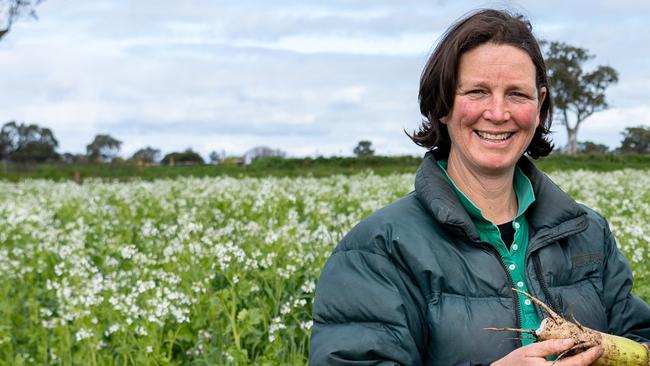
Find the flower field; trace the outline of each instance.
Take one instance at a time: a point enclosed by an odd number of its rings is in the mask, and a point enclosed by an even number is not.
[[[365,173],[347,177],[305,178],[192,178],[122,183],[90,180],[81,185],[38,180],[0,184],[0,365],[295,365],[306,364],[311,323],[311,303],[320,268],[342,235],[362,217],[413,189],[413,174],[381,176]],[[604,173],[580,171],[552,173],[554,180],[578,200],[605,214],[637,277],[635,292],[650,301],[650,171],[627,170]]]

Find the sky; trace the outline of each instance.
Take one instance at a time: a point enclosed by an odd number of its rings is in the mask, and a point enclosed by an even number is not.
[[[59,142],[59,152],[83,153],[96,134],[109,134],[123,142],[120,156],[127,157],[145,145],[160,149],[163,154],[191,148],[206,157],[212,150],[239,156],[257,145],[283,150],[291,157],[350,155],[359,140],[370,140],[378,155],[423,155],[424,149],[413,144],[405,133],[417,129],[422,120],[417,100],[420,73],[439,36],[457,19],[471,10],[484,7],[505,8],[527,16],[538,39],[564,42],[587,49],[596,56],[587,66],[588,71],[599,65],[612,65],[619,73],[619,82],[607,90],[609,109],[592,115],[581,124],[578,138],[617,147],[625,127],[650,124],[650,1],[437,1],[331,0],[327,1],[243,0],[235,1],[171,0],[46,0],[36,8],[38,19],[21,18],[0,42],[0,124],[15,120],[51,128]],[[554,124],[552,138],[556,146],[566,145],[565,126]]]

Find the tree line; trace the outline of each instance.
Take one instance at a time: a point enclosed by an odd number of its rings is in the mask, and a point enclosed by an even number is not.
[[[570,45],[563,42],[551,42],[541,41],[555,108],[554,119],[565,127],[568,144],[560,150],[569,154],[584,153],[605,153],[610,149],[605,145],[588,141],[580,142],[578,138],[579,127],[592,115],[609,107],[605,93],[608,87],[618,82],[618,72],[611,66],[598,65],[591,72],[584,68],[589,61],[595,57],[587,49]],[[86,154],[56,153],[58,142],[50,129],[33,124],[18,123],[13,121],[3,125],[0,143],[0,160],[15,162],[35,162],[62,161],[70,163],[118,161],[125,160],[117,156],[122,142],[109,135],[98,135],[87,145]],[[144,147],[133,154],[127,161],[136,161],[142,163],[153,163],[159,161],[164,164],[206,163],[202,157],[191,149],[180,152],[173,152],[160,159],[161,150],[151,147]],[[44,0],[0,0],[7,11],[2,15],[6,18],[0,28],[0,40],[8,33],[15,20],[27,16],[36,18],[35,8]],[[650,129],[644,125],[625,129],[620,147],[614,152],[629,153],[650,153],[649,142]],[[209,154],[210,162],[218,163],[229,159],[236,162],[249,163],[258,158],[268,156],[285,157],[285,152],[260,145],[250,150],[242,157],[226,157],[225,152],[214,151]],[[370,141],[362,140],[354,150],[355,156],[370,156],[374,154]]]
[[[190,148],[179,152],[171,152],[161,157],[161,150],[150,146],[144,147],[138,150],[126,159],[118,155],[123,142],[108,134],[97,134],[86,147],[86,154],[64,152],[60,155],[57,151],[59,143],[51,129],[34,124],[20,123],[12,121],[3,125],[0,131],[0,161],[23,164],[60,162],[72,164],[87,163],[125,163],[174,165],[179,164],[202,164],[206,163],[202,156]],[[214,151],[209,154],[209,162],[215,164],[227,161],[235,163],[247,164],[262,157],[285,157],[286,153],[281,150],[259,145],[249,150],[242,156],[227,156],[225,151]]]
[[[97,134],[86,147],[86,154],[57,153],[58,141],[51,129],[34,124],[19,123],[12,121],[5,124],[0,131],[0,160],[15,163],[37,163],[60,162],[72,164],[87,163],[125,163],[174,165],[179,164],[202,164],[206,163],[202,156],[190,148],[184,151],[168,153],[161,158],[161,150],[150,146],[144,147],[138,150],[126,159],[118,156],[123,141],[106,134]],[[643,154],[650,154],[650,127],[645,126],[625,127],[621,144],[614,152],[626,154],[630,153]],[[209,154],[209,162],[215,164],[226,162],[241,164],[248,164],[262,157],[276,157],[283,158],[287,155],[284,151],[263,146],[258,146],[249,150],[242,156],[234,156],[228,157],[224,151],[214,151]],[[576,144],[576,152],[590,154],[606,153],[610,151],[606,145],[585,141]],[[370,140],[361,140],[353,150],[354,155],[358,157],[375,156],[375,151]]]

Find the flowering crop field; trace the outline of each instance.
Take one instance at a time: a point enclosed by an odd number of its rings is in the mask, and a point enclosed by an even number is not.
[[[307,360],[313,292],[321,267],[340,238],[362,217],[413,189],[412,174],[381,176],[365,173],[352,176],[333,176],[325,178],[188,178],[128,183],[89,181],[82,185],[38,180],[0,184],[0,365],[266,365],[305,364]],[[626,170],[602,174],[582,171],[552,173],[554,180],[575,198],[605,214],[637,277],[635,292],[650,301],[650,171]]]

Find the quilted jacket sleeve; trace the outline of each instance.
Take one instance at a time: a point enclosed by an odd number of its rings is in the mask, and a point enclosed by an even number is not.
[[[603,284],[604,290],[604,302],[608,310],[609,328],[609,333],[620,335],[644,343],[650,343],[650,306],[638,297],[631,294],[633,283],[633,277],[632,272],[624,256],[617,247],[615,239],[607,226],[605,228],[606,242]]]
[[[311,337],[309,365],[422,365],[421,353],[424,346],[424,337],[425,321],[421,313],[425,307],[420,291],[386,254],[382,252],[340,245],[327,262],[320,276],[313,308],[314,323]]]

